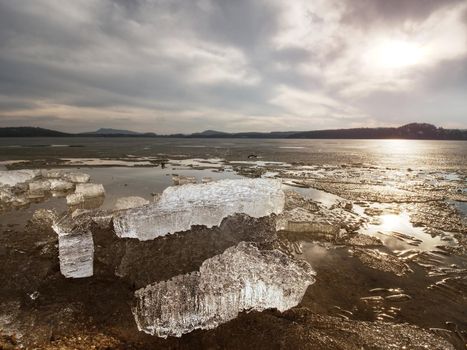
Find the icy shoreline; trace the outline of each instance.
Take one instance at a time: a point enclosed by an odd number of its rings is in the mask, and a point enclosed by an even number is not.
[[[4,268],[6,290],[20,286],[22,295],[28,302],[20,307],[41,316],[35,323],[59,324],[67,318],[57,311],[57,321],[51,321],[36,309],[45,302],[52,307],[74,310],[73,316],[99,317],[101,311],[108,315],[116,310],[126,319],[114,321],[126,332],[139,316],[142,331],[165,337],[179,336],[195,329],[212,329],[177,338],[142,337],[133,325],[132,336],[162,346],[187,342],[203,334],[206,339],[232,330],[241,331],[244,322],[264,322],[273,329],[270,338],[277,340],[280,328],[312,331],[316,318],[325,317],[326,325],[355,327],[366,332],[364,344],[370,344],[374,332],[395,344],[421,344],[420,336],[433,334],[411,326],[401,326],[400,331],[412,334],[418,342],[405,343],[390,331],[394,325],[408,317],[415,326],[443,327],[444,320],[459,320],[464,287],[465,264],[463,258],[465,224],[455,207],[441,199],[462,200],[466,193],[457,191],[465,178],[460,175],[380,168],[294,166],[253,161],[242,165],[246,175],[283,179],[284,202],[282,211],[255,219],[244,214],[228,216],[210,228],[183,218],[190,225],[183,229],[144,240],[133,237],[118,237],[113,230],[112,219],[133,211],[140,213],[157,204],[162,197],[161,187],[135,186],[145,176],[156,174],[162,186],[180,185],[171,189],[167,209],[196,203],[201,191],[187,191],[195,197],[186,202],[183,188],[217,187],[222,174],[214,166],[212,171],[195,170],[173,173],[173,169],[161,169],[157,173],[141,168],[128,172],[116,187],[112,178],[119,176],[115,169],[89,169],[92,179],[84,173],[74,178],[102,182],[106,187],[103,192],[100,185],[83,186],[71,181],[70,170],[30,170],[34,178],[1,188],[23,204],[18,211],[5,211],[4,218],[29,214],[32,219],[23,232],[17,227],[3,224],[4,248],[0,250]],[[249,312],[282,307],[270,302],[283,288],[269,288],[270,283],[254,282],[237,289],[229,289],[230,281],[214,293],[200,287],[200,265],[224,255],[223,251],[237,249],[238,241],[259,241],[259,254],[277,249],[293,261],[306,260],[318,273],[318,282],[309,288],[301,302],[283,315],[275,311]],[[153,308],[155,300],[131,314],[127,304],[141,303],[135,289],[146,297],[153,292],[176,298],[171,292],[187,290],[198,292],[196,301],[183,301],[166,305],[165,314]],[[200,202],[199,212],[221,217],[226,211],[213,212],[205,203],[215,203],[215,197],[238,203],[240,197],[215,194]],[[443,303],[437,293],[446,293],[450,303],[442,310],[430,308],[419,295],[428,295]],[[221,264],[212,285],[236,274],[243,264],[227,269]],[[83,193],[85,202],[66,207],[65,197],[71,194]],[[71,228],[58,220],[51,207],[68,212]],[[99,210],[85,204],[100,197],[105,190],[106,204]],[[363,314],[391,323],[363,322],[355,320]],[[181,313],[176,322],[169,314],[190,310],[184,302],[194,306],[197,313]],[[261,264],[248,263],[249,269],[260,278],[267,273],[257,271]],[[18,314],[16,322],[25,327],[32,316]],[[427,308],[427,318],[409,312],[415,307]],[[205,296],[222,317],[213,320]],[[250,309],[244,301],[252,294],[259,297]],[[223,297],[236,306],[225,311]],[[335,195],[309,188],[309,186],[326,188]],[[264,201],[255,191],[245,191],[254,198]],[[262,332],[266,329],[257,324],[251,326],[254,331]],[[50,220],[55,220],[55,232],[49,233]],[[212,326],[215,322],[224,323],[228,318],[232,321],[220,327]],[[268,268],[278,265],[271,259]],[[328,315],[338,315],[338,323]],[[167,284],[174,288],[163,291]],[[247,179],[254,182],[268,179]],[[108,177],[99,176],[107,170]],[[330,330],[330,338],[337,336]],[[62,199],[51,199],[58,194]],[[202,181],[207,184],[189,184]],[[268,301],[262,310],[262,301]],[[12,306],[4,310],[17,310]]]

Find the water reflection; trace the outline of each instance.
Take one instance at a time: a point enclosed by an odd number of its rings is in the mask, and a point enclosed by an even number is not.
[[[456,201],[452,201],[449,203],[452,203],[464,218],[466,221],[467,219],[467,202]]]
[[[390,139],[389,139],[387,140],[375,140],[372,142],[375,146],[374,150],[378,151],[374,153],[383,153],[389,155],[412,154],[418,154],[424,152],[424,148],[425,144],[418,142],[415,140]]]
[[[285,184],[283,186],[284,190],[291,190],[297,192],[307,199],[310,199],[314,201],[319,202],[328,207],[333,205],[340,201],[345,201],[342,197],[320,190],[312,188],[307,188],[297,187]]]
[[[410,221],[410,216],[406,211],[399,214],[385,214],[374,217],[371,223],[362,228],[359,232],[377,237],[389,248],[394,251],[397,250],[414,249],[414,248],[425,251],[432,251],[437,249],[437,246],[454,245],[455,241],[451,234],[444,232],[434,237],[427,233],[424,227],[415,227]]]

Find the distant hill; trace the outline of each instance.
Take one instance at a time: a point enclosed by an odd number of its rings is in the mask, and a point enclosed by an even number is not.
[[[0,129],[0,137],[56,137],[73,136],[70,134],[61,132],[53,130],[36,127],[4,127]]]
[[[393,139],[417,139],[440,140],[467,140],[467,130],[437,128],[436,126],[424,123],[412,123],[399,127],[375,128],[360,128],[344,129],[322,130],[301,132],[293,134],[288,138],[319,139]]]
[[[217,131],[215,130],[205,130],[205,131],[197,133],[194,133],[188,136],[195,137],[215,137],[225,135],[229,135],[229,133]]]
[[[291,132],[250,132],[230,133],[222,132],[210,133],[204,134],[206,133],[198,133],[187,135],[184,137],[193,138],[258,138],[281,139],[286,138],[292,136],[298,132],[293,131]]]
[[[65,133],[47,129],[30,127],[12,127],[0,128],[0,137],[55,137],[60,136],[75,137],[157,137],[180,138],[238,138],[293,139],[415,139],[438,140],[467,140],[467,130],[439,128],[433,125],[424,123],[412,123],[400,127],[368,128],[336,129],[329,130],[274,132],[250,132],[230,133],[212,130],[207,130],[199,133],[187,134],[158,135],[154,133],[140,133],[132,131],[106,128],[102,128],[94,132],[73,134]]]
[[[82,133],[80,134],[93,135],[140,135],[141,133],[133,131],[127,130],[123,130],[108,128],[101,128],[93,132],[88,132]]]
[[[92,132],[88,132],[76,134],[74,134],[75,136],[96,137],[155,137],[158,136],[154,133],[150,132],[146,133],[142,133],[128,130],[124,130],[108,128],[101,128],[96,131]]]

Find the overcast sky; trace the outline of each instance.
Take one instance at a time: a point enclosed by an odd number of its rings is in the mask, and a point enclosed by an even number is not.
[[[396,126],[415,121],[434,123],[439,126],[467,128],[467,0],[459,0],[121,0],[0,0],[0,126],[38,126],[72,132],[89,131],[105,127],[164,133],[201,131],[207,129],[238,131],[306,130],[363,126]]]

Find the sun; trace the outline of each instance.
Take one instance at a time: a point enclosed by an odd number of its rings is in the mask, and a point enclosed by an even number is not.
[[[413,66],[421,63],[424,55],[423,50],[420,46],[412,42],[401,40],[384,40],[379,42],[370,50],[369,57],[373,64],[381,68],[395,69],[399,69]]]

